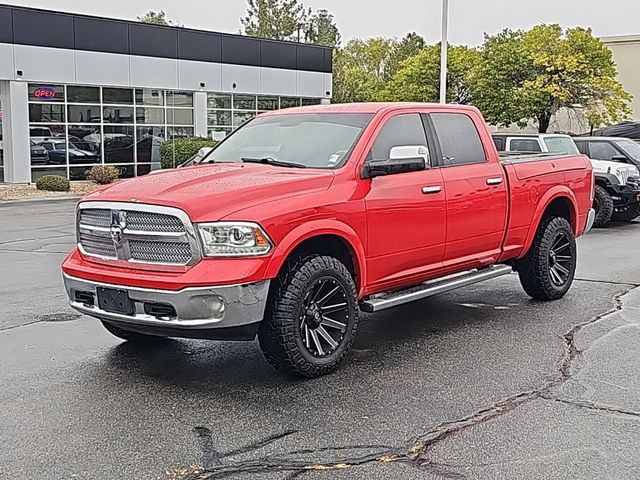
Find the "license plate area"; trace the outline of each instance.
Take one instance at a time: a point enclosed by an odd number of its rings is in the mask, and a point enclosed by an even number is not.
[[[128,292],[124,290],[99,287],[97,289],[97,295],[98,305],[100,309],[110,313],[115,313],[127,315],[133,315],[135,312],[135,306],[133,302],[129,297]]]

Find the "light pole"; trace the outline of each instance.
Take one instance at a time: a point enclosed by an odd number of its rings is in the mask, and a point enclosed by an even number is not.
[[[448,8],[449,0],[443,0],[442,5],[442,27],[441,34],[442,32],[441,45],[441,58],[440,81],[440,104],[446,104],[447,82],[447,73],[448,51]]]

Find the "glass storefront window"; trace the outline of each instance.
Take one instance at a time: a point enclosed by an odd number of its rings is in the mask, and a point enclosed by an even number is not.
[[[233,126],[237,127],[241,125],[248,120],[252,118],[256,115],[255,112],[242,112],[236,111],[233,116]]]
[[[65,122],[65,114],[64,105],[58,104],[36,103],[29,103],[29,122],[48,123],[54,123]]]
[[[137,105],[164,106],[164,93],[162,90],[146,89],[136,89],[135,94],[135,100]]]
[[[151,172],[152,166],[151,164],[138,164],[136,170],[136,174],[139,176],[145,175]]]
[[[280,109],[295,107],[300,106],[300,99],[298,98],[292,98],[282,97],[280,100]]]
[[[96,104],[100,103],[100,91],[99,87],[67,86],[67,99],[68,103],[83,103]]]
[[[218,127],[214,128],[209,128],[208,131],[208,138],[212,139],[216,141],[220,141],[224,139],[232,130],[232,128]]]
[[[168,138],[178,138],[189,137],[194,136],[194,127],[168,127]]]
[[[35,84],[29,84],[28,87],[29,102],[36,102],[59,103],[65,101],[64,85]]]
[[[223,109],[231,109],[231,95],[217,94],[209,93],[207,96],[207,104],[208,108]]]
[[[133,89],[111,88],[102,88],[103,96],[103,103],[108,104],[124,104],[126,105],[133,104]]]
[[[258,105],[257,109],[262,111],[275,110],[279,108],[279,97],[258,97]]]
[[[219,110],[208,110],[208,125],[213,126],[232,126],[231,117],[231,111]]]
[[[104,158],[105,163],[132,163],[134,160],[134,127],[130,126],[103,126],[104,150]]]
[[[138,163],[160,163],[160,147],[165,139],[165,127],[157,127],[139,127],[136,129],[137,139],[136,150]]]
[[[233,95],[233,105],[234,109],[249,110],[256,110],[256,96],[240,95]]]
[[[167,106],[182,107],[193,107],[193,92],[180,92],[166,91],[166,102]]]
[[[321,104],[321,100],[320,99],[310,98],[303,98],[302,101],[302,106],[306,106],[319,105]]]
[[[101,147],[102,143],[102,136],[100,126],[90,125],[69,125],[67,131],[68,134],[69,148],[78,150],[84,153],[84,160],[79,156],[75,160],[81,160],[88,164],[96,163],[100,163],[102,159]],[[79,162],[73,162],[70,154],[70,164]]]
[[[103,119],[104,123],[134,124],[133,113],[133,107],[126,107],[114,106],[112,107],[103,107]]]
[[[194,121],[192,109],[187,109],[167,108],[167,124],[174,125],[193,125]]]
[[[40,177],[47,175],[57,175],[67,177],[67,171],[66,167],[46,167],[44,168],[40,167],[36,167],[31,169],[31,180],[34,184]]]
[[[161,125],[165,123],[165,111],[163,108],[145,107],[136,107],[136,123],[141,124],[157,124]]]
[[[67,110],[69,123],[101,123],[102,117],[101,107],[98,105],[68,105]]]

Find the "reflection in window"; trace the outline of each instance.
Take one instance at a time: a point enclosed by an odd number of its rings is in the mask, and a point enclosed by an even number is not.
[[[105,163],[128,163],[134,161],[134,127],[130,126],[104,126],[104,131],[103,135],[104,141],[104,151]]]
[[[65,102],[64,86],[60,85],[34,84],[29,84],[28,89],[29,101],[40,102],[45,102],[49,103],[54,102]]]
[[[193,107],[193,92],[178,92],[166,91],[166,98],[167,106],[184,107]]]
[[[279,107],[279,97],[258,97],[258,110],[264,111],[271,110],[277,110]]]
[[[232,125],[231,116],[231,111],[219,110],[210,110],[208,113],[208,125],[213,126],[228,126]]]
[[[40,177],[47,175],[56,175],[66,177],[67,173],[66,167],[59,168],[53,167],[47,167],[45,168],[37,167],[31,169],[31,180],[34,184]]]
[[[133,107],[116,107],[103,107],[103,121],[106,123],[133,123]]]
[[[136,110],[136,123],[141,124],[158,124],[160,125],[165,123],[165,110],[162,108],[158,108],[148,107],[142,108],[138,107]]]
[[[109,88],[103,88],[103,103],[108,104],[133,104],[133,89]]]
[[[137,89],[135,93],[136,104],[139,105],[164,106],[164,96],[162,90],[144,89]]]
[[[231,109],[231,95],[214,94],[210,93],[207,96],[207,104],[208,108]]]
[[[30,122],[52,123],[65,122],[64,105],[56,104],[34,103],[29,103],[29,118]]]
[[[232,130],[232,128],[219,127],[211,128],[211,126],[208,130],[208,138],[212,139],[216,141],[220,141],[224,139]]]
[[[254,117],[256,113],[252,112],[235,112],[233,116],[233,126],[237,126],[236,127],[241,125],[248,120]]]
[[[80,105],[70,105],[67,107],[68,117],[68,123],[101,123],[102,115],[101,108],[100,106]]]
[[[138,127],[136,131],[137,135],[137,142],[136,146],[137,160],[138,163],[160,163],[160,147],[164,141],[165,137],[165,129],[162,127]]]
[[[168,127],[168,138],[178,138],[189,137],[194,136],[194,127]]]
[[[99,87],[68,86],[67,89],[67,101],[70,103],[92,103],[96,104],[100,103],[100,91]]]
[[[256,110],[256,96],[240,95],[233,95],[233,105],[234,109],[247,110]]]
[[[300,99],[298,98],[288,98],[282,97],[280,100],[280,109],[295,107],[300,106]]]
[[[167,123],[175,125],[193,125],[194,121],[193,116],[193,109],[171,109],[170,107],[167,111]]]

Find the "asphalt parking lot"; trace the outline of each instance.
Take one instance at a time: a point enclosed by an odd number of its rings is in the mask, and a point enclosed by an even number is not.
[[[639,224],[613,225],[579,240],[579,279],[565,299],[552,303],[535,303],[524,294],[515,275],[506,277],[363,319],[353,352],[337,373],[311,381],[290,380],[269,368],[256,343],[222,343],[174,340],[160,347],[134,348],[109,335],[96,320],[80,316],[67,307],[58,265],[73,244],[74,203],[59,202],[0,205],[0,461],[0,479],[162,479],[166,478],[349,479],[576,479],[632,479],[640,473],[640,291]]]

